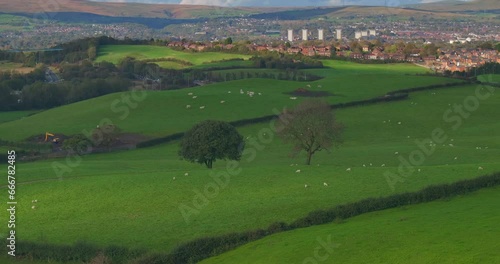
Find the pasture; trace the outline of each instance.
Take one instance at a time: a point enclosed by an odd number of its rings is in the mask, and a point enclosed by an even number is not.
[[[487,75],[482,75],[478,76],[478,80],[483,82],[496,83],[500,83],[500,74],[485,74]]]
[[[188,62],[194,65],[200,65],[214,61],[218,61],[238,58],[247,59],[252,56],[245,55],[221,53],[203,52],[199,53],[195,52],[187,52],[177,51],[166,47],[143,45],[106,45],[104,46],[100,46],[98,50],[98,56],[95,61],[97,62],[106,61],[116,64],[126,57],[131,57],[139,60],[169,58],[175,58],[175,59]],[[158,64],[161,66],[177,68],[183,68],[181,64],[173,62],[159,62]]]
[[[285,145],[269,130],[271,123],[255,124],[237,128],[247,141],[247,149],[254,151],[255,155],[246,154],[238,165],[239,170],[215,190],[213,177],[227,170],[225,161],[216,161],[213,172],[200,165],[180,160],[177,154],[179,141],[148,148],[84,156],[77,160],[55,159],[18,164],[18,231],[20,240],[64,244],[84,240],[102,247],[111,244],[168,253],[178,245],[197,238],[265,227],[276,221],[290,222],[312,211],[362,199],[418,190],[432,184],[448,183],[500,170],[500,139],[497,132],[500,128],[495,115],[500,99],[498,93],[480,101],[478,107],[456,127],[457,115],[453,113],[453,121],[444,118],[446,113],[478,92],[485,93],[494,88],[471,85],[411,93],[408,100],[338,110],[335,115],[345,126],[344,143],[331,153],[321,152],[313,157],[312,166],[304,166],[305,156],[289,157],[291,146]],[[316,82],[298,82],[257,79],[233,81],[174,91],[149,92],[127,113],[115,110],[122,97],[129,93],[113,94],[45,111],[22,119],[0,123],[0,138],[20,141],[32,135],[50,132],[70,135],[94,128],[102,119],[108,119],[127,132],[156,137],[184,131],[199,121],[213,119],[230,121],[273,114],[273,110],[295,105],[303,99],[292,100],[284,93],[300,88],[330,92],[338,95],[325,98],[331,104],[372,98],[400,89],[455,82],[451,79],[411,75],[426,72],[422,68],[410,65],[361,65],[352,63],[328,61],[329,68],[308,71],[326,77]],[[289,235],[291,242],[307,237],[303,245],[310,245],[318,234],[327,230],[345,246],[339,258],[352,256],[357,244],[367,249],[376,245],[383,233],[373,233],[366,242],[360,237],[373,222],[384,224],[390,219],[408,218],[408,222],[402,221],[393,229],[390,225],[380,230],[404,230],[412,234],[426,218],[408,217],[401,208],[361,216],[342,225],[332,224],[304,229],[278,235]],[[402,159],[407,159],[423,142],[428,147],[433,131],[440,127],[447,136],[446,142],[437,146],[405,181],[390,187],[384,175],[388,172],[396,173]],[[442,202],[408,208],[412,215],[437,215]],[[457,213],[457,218],[475,220],[476,213],[463,211],[451,204],[450,214]],[[403,259],[414,250],[409,249],[399,254],[390,250],[380,260]],[[273,259],[272,253],[255,244],[256,248],[244,246],[241,250],[259,251]],[[182,206],[193,207],[201,201],[200,207],[186,217],[181,211]],[[230,252],[218,259],[206,261],[239,261]],[[310,251],[293,249],[293,260],[300,259]],[[487,218],[476,228],[483,233],[492,222]],[[468,223],[456,223],[457,219],[444,232],[459,229]],[[499,197],[484,190],[486,202]],[[292,248],[275,244],[277,254]],[[418,241],[428,241],[433,234],[421,234]],[[473,240],[472,251],[483,244],[479,241]],[[360,261],[368,259],[372,253],[359,255]],[[248,252],[256,262],[260,253]],[[399,237],[406,240],[403,245],[413,245],[415,241]],[[270,133],[265,141],[261,140],[263,131]],[[257,94],[250,98],[245,91],[253,91]],[[38,200],[35,210],[31,208],[34,198]],[[267,243],[274,236],[255,243]],[[466,258],[469,252],[456,252]],[[478,206],[477,211],[489,210]],[[417,223],[412,228],[406,223]],[[4,225],[0,233],[6,234]]]
[[[458,131],[451,131],[436,113],[445,112],[449,103],[459,103],[474,91],[475,86],[439,91],[434,95],[429,92],[416,93],[407,101],[341,110],[336,115],[346,126],[344,145],[330,154],[321,152],[313,158],[313,166],[303,166],[303,156],[292,159],[288,156],[290,146],[283,146],[278,139],[264,145],[265,149],[258,151],[254,160],[242,160],[240,174],[231,177],[229,185],[209,200],[208,204],[186,222],[179,209],[180,203],[191,206],[196,195],[214,181],[204,167],[179,160],[177,156],[177,142],[140,150],[85,156],[79,165],[59,177],[53,166],[53,160],[22,164],[17,170],[26,184],[19,184],[18,189],[24,195],[20,198],[19,221],[21,239],[59,243],[69,243],[82,239],[101,245],[114,244],[152,249],[159,251],[169,251],[180,243],[202,236],[222,234],[234,231],[266,227],[275,220],[289,222],[313,210],[370,197],[384,196],[393,193],[384,176],[385,171],[395,171],[400,162],[396,150],[404,158],[417,148],[415,139],[423,140],[431,135],[434,128],[441,126],[453,137],[454,146],[438,146],[434,154],[428,157],[415,173],[404,182],[395,186],[395,192],[415,191],[431,184],[450,182],[500,170],[500,164],[496,158],[500,153],[500,140],[494,132],[499,128],[488,114],[495,109],[499,100],[498,96],[483,104]],[[263,124],[239,128],[244,137],[256,137],[260,130],[270,125]],[[215,162],[215,174],[225,168],[225,162]],[[40,200],[35,211],[30,208],[32,198]],[[328,182],[330,187],[324,187],[322,182]],[[65,159],[56,161],[65,165]],[[301,169],[302,173],[295,173],[295,169]],[[311,188],[305,189],[303,184],[308,184]],[[352,172],[345,172],[348,167],[352,168]],[[392,123],[382,123],[390,119]],[[485,168],[479,172],[478,166]]]
[[[334,95],[323,99],[333,104],[368,99],[384,95],[388,92],[407,88],[457,82],[457,80],[448,78],[407,75],[413,70],[418,73],[422,70],[419,66],[403,65],[400,69],[395,65],[360,65],[357,71],[352,70],[356,64],[340,62],[326,69],[310,70],[312,73],[325,76],[325,78],[314,82],[298,82],[267,79],[246,79],[212,84],[200,87],[169,91],[150,91],[140,94],[142,101],[134,101],[136,107],[121,111],[125,105],[122,101],[124,96],[130,96],[129,92],[112,94],[45,111],[29,117],[0,125],[3,132],[0,138],[18,141],[47,131],[71,135],[95,128],[105,117],[127,132],[143,134],[152,137],[158,137],[184,131],[196,123],[206,119],[217,119],[228,121],[252,118],[273,114],[273,109],[281,109],[295,105],[299,101],[290,99],[290,95],[286,94],[300,88],[305,88],[312,91],[327,91]],[[392,74],[389,80],[381,73],[384,67]],[[246,91],[256,92],[253,97],[247,96]],[[200,110],[199,106],[205,106],[205,110]],[[244,94],[240,94],[240,90],[244,90]],[[186,108],[188,104],[192,108]]]
[[[321,245],[319,241],[327,242],[332,248],[320,250],[321,257],[326,256],[324,263],[451,263],[500,263],[500,256],[496,254],[500,232],[496,227],[500,217],[499,210],[491,210],[500,198],[500,188],[496,187],[447,201],[440,201],[365,214],[341,223],[334,223],[296,230],[278,234],[250,243],[228,253],[200,262],[204,264],[215,263],[219,264],[232,263],[303,263],[298,260],[314,259],[314,250]]]

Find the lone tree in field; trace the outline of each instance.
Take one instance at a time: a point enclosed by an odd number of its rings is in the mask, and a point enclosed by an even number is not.
[[[226,122],[207,120],[196,125],[187,132],[185,134],[180,145],[179,155],[184,159],[193,162],[204,164],[211,169],[213,163],[218,159],[240,160],[244,145],[243,138],[234,127]]]
[[[310,99],[304,101],[291,110],[283,112],[280,116],[276,128],[278,134],[285,143],[290,143],[294,145],[292,154],[296,155],[304,150],[307,155],[306,165],[310,165],[312,156],[317,152],[323,150],[329,150],[337,144],[341,142],[340,137],[342,130],[342,125],[336,122],[335,117],[330,106],[324,101],[316,99]]]

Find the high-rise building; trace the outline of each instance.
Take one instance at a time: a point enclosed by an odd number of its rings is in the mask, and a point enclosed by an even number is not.
[[[358,31],[356,31],[355,34],[355,39],[361,39],[362,35],[362,32]]]
[[[302,32],[302,40],[307,41],[308,39],[308,31],[307,29],[303,29]]]
[[[294,37],[293,35],[293,31],[292,29],[288,29],[288,41],[291,42],[295,39],[292,38]]]
[[[318,40],[324,40],[324,30],[322,29],[318,29]]]
[[[361,34],[362,37],[367,37],[368,35],[368,31],[362,31]]]
[[[342,30],[340,29],[336,29],[336,38],[337,40],[341,40],[342,38]]]
[[[372,36],[376,36],[376,30],[375,29],[371,29],[370,31],[369,29],[369,35]]]

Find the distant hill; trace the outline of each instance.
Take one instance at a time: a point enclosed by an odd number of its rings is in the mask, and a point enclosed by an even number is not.
[[[49,1],[49,3],[57,3],[57,5],[47,4],[43,3],[48,1],[32,0],[25,0],[21,1],[0,1],[0,12],[7,13],[46,13],[69,12],[88,13],[106,16],[129,17],[178,18],[193,18],[223,16],[235,16],[253,14],[262,12],[262,8],[252,8],[248,7],[228,8],[210,6],[190,5],[162,4],[121,3],[101,2],[94,2],[82,0],[65,0]],[[269,11],[283,10],[279,8],[269,8]]]
[[[424,10],[438,11],[455,12],[480,11],[490,11],[494,12],[500,10],[500,0],[480,0],[466,1],[468,2],[462,1],[454,1],[445,1],[433,3],[414,5],[412,7]]]
[[[85,13],[111,17],[126,17],[184,19],[193,18],[251,16],[255,18],[267,18],[288,20],[307,19],[323,16],[330,16],[343,17],[350,16],[399,15],[419,17],[433,15],[439,12],[439,16],[458,16],[452,13],[469,13],[473,11],[480,11],[489,10],[493,12],[500,11],[500,0],[477,0],[469,2],[453,1],[413,5],[404,8],[377,6],[370,7],[364,6],[342,6],[317,8],[255,7],[222,7],[195,5],[157,4],[104,2],[96,2],[81,0],[66,0],[50,1],[50,3],[57,3],[57,5],[42,4],[47,1],[33,0],[24,0],[22,1],[0,1],[0,10],[4,13],[44,13],[51,17],[60,13],[66,14],[73,12],[81,14]]]

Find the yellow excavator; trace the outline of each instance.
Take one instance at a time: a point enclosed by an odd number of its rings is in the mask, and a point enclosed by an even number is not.
[[[57,143],[59,142],[59,138],[53,136],[55,136],[55,135],[51,133],[47,132],[45,134],[45,141],[46,143],[49,139],[49,137],[55,137],[51,139],[53,140],[52,141],[53,143]]]

